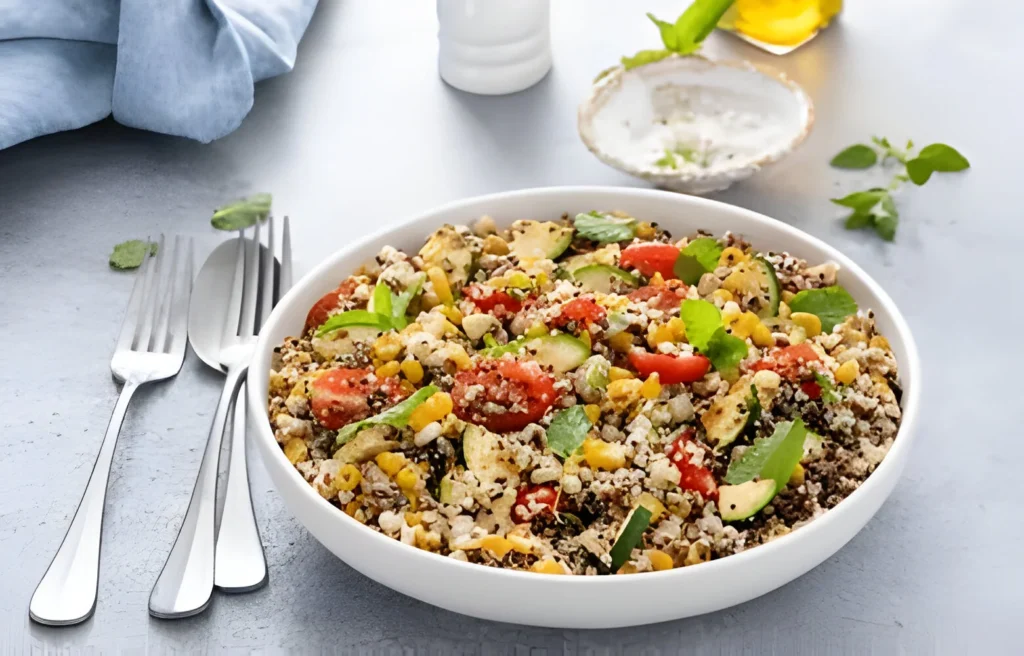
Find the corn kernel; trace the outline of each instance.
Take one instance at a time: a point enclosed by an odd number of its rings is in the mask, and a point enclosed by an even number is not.
[[[791,310],[788,304],[784,302],[780,302],[778,312],[778,317],[782,319],[787,319],[791,317]]]
[[[632,562],[627,562],[620,567],[620,569],[615,573],[620,574],[634,574],[638,572],[636,565]]]
[[[409,427],[418,432],[431,423],[435,421],[439,421],[452,412],[453,406],[453,402],[451,396],[446,392],[437,392],[428,398],[411,413],[408,422]]]
[[[651,563],[654,570],[659,571],[669,570],[673,568],[673,558],[664,552],[658,549],[653,549],[645,552]]]
[[[795,324],[804,328],[807,338],[812,338],[820,334],[822,330],[821,322],[819,317],[813,314],[802,312],[795,312],[790,314],[790,320]]]
[[[641,239],[648,240],[653,239],[656,235],[656,231],[652,224],[648,222],[639,222],[636,227],[636,236]]]
[[[361,474],[358,468],[352,464],[347,464],[342,467],[333,483],[333,487],[339,491],[352,491],[361,483]]]
[[[633,342],[633,336],[627,332],[621,332],[609,338],[608,342],[611,348],[617,352],[626,353],[632,348]]]
[[[400,368],[408,381],[409,382],[414,384],[422,381],[424,374],[422,365],[416,360],[406,360],[401,363]]]
[[[375,457],[375,461],[378,467],[390,477],[394,477],[404,466],[406,462],[406,458],[402,454],[390,452],[384,452],[379,454]]]
[[[484,537],[480,540],[481,548],[488,550],[498,559],[503,559],[506,554],[513,549],[513,544],[503,537],[493,535],[489,535]]]
[[[783,302],[790,303],[796,294],[793,292],[787,290],[783,290],[781,294],[781,299]]]
[[[548,274],[542,271],[535,274],[535,284],[539,287],[544,285],[549,282]]]
[[[755,345],[762,348],[774,346],[775,340],[769,328],[764,323],[758,322],[751,335],[752,340]]]
[[[609,370],[609,380],[614,382],[615,381],[631,379],[635,377],[631,371],[623,368],[612,366]]]
[[[514,271],[508,275],[508,286],[518,289],[528,289],[532,287],[533,283],[529,276],[525,273],[521,271]]]
[[[625,455],[620,444],[606,443],[602,440],[587,437],[583,444],[584,458],[592,468],[614,471],[625,466]]]
[[[380,378],[384,378],[396,376],[400,373],[401,366],[397,361],[392,360],[377,368],[375,373]]]
[[[884,336],[876,335],[871,338],[869,343],[869,347],[874,348],[879,348],[883,350],[887,351],[891,350],[890,344]]]
[[[410,491],[414,489],[419,479],[419,477],[416,472],[412,467],[406,466],[395,475],[395,481],[399,488],[404,491]]]
[[[500,255],[507,255],[510,251],[508,243],[500,237],[492,234],[487,236],[484,240],[482,248],[483,252],[487,254]]]
[[[400,389],[404,392],[410,395],[416,391],[415,386],[408,380],[402,380],[399,385]]]
[[[685,324],[681,318],[677,317],[673,317],[667,324],[672,332],[675,341],[680,341],[685,339]]]
[[[387,333],[377,338],[374,343],[373,347],[374,355],[385,362],[396,359],[401,351],[402,345],[397,335],[393,333]]]
[[[744,262],[747,258],[743,251],[735,247],[728,247],[723,250],[718,263],[721,266],[731,266],[739,262]]]
[[[723,309],[721,313],[724,328],[728,328],[739,319],[742,313],[738,311],[732,311],[727,309]]]
[[[463,314],[455,307],[446,305],[439,311],[454,325],[461,325],[463,318]]]
[[[422,520],[422,514],[417,512],[410,512],[406,511],[404,515],[405,522],[408,526],[412,527],[421,524]]]
[[[645,399],[650,400],[657,399],[661,392],[660,376],[656,372],[651,374],[641,386],[641,394]]]
[[[302,438],[295,437],[288,440],[283,447],[284,452],[289,461],[293,464],[304,461],[308,459],[308,449],[306,443]]]
[[[742,339],[750,337],[757,325],[761,323],[759,318],[752,312],[746,311],[736,319],[731,326],[733,335]]]
[[[855,360],[848,360],[839,366],[835,372],[835,377],[838,383],[847,385],[851,384],[856,378],[859,373],[859,363]]]
[[[657,287],[664,286],[665,282],[663,275],[659,272],[655,272],[650,279],[650,285]]]
[[[584,406],[585,414],[592,424],[596,424],[600,418],[601,414],[601,411],[599,406],[595,404],[588,404]]]
[[[469,370],[473,367],[472,362],[464,347],[459,344],[453,343],[448,346],[448,356],[451,361],[455,363],[456,367],[461,371]]]
[[[793,487],[798,487],[804,484],[805,476],[804,477],[805,471],[803,467],[800,463],[797,463],[793,470],[787,484]]]
[[[548,574],[561,575],[566,574],[565,568],[556,561],[552,559],[544,559],[533,564],[530,569],[531,572]]]
[[[362,495],[359,495],[354,499],[347,504],[344,511],[349,515],[354,517],[358,509],[359,511],[362,501]]]
[[[416,526],[414,530],[414,545],[421,549],[428,551],[435,551],[440,548],[441,544],[440,536],[437,532],[424,529],[422,526]]]
[[[666,324],[659,324],[648,334],[647,339],[648,343],[652,348],[663,342],[672,342],[674,339],[674,334],[672,328]]]
[[[729,291],[725,289],[720,288],[712,291],[712,296],[713,298],[721,300],[723,305],[728,302],[734,300],[733,294]]]
[[[648,492],[642,492],[638,499],[638,504],[650,511],[652,523],[660,518],[666,511],[664,504],[654,496]]]
[[[432,266],[427,269],[427,275],[434,289],[435,294],[440,302],[445,305],[451,305],[454,301],[450,285],[445,273],[439,266]]]

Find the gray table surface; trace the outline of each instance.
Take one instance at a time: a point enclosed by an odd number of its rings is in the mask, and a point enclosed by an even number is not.
[[[780,218],[824,239],[857,260],[889,290],[916,333],[926,370],[919,441],[905,475],[879,513],[851,543],[811,573],[756,601],[706,616],[634,629],[591,631],[539,629],[473,620],[404,597],[355,573],[314,540],[287,512],[255,456],[251,484],[270,564],[270,586],[250,595],[220,598],[200,617],[168,623],[147,616],[147,596],[185,512],[221,379],[190,354],[179,377],[137,395],[118,443],[107,505],[98,609],[92,621],[70,629],[41,628],[28,622],[27,602],[73,515],[117,393],[107,366],[133,277],[109,271],[104,260],[113,242],[178,230],[216,240],[207,222],[211,207],[247,191],[273,190],[277,212],[293,216],[298,264],[308,266],[365,231],[443,202],[480,193],[557,184],[638,184],[595,160],[576,138],[575,110],[593,75],[624,52],[651,46],[658,36],[633,2],[556,0],[553,13],[554,69],[538,86],[514,96],[491,98],[458,93],[437,79],[433,2],[322,1],[291,74],[259,85],[253,112],[235,134],[209,145],[134,131],[109,122],[0,151],[0,427],[0,652],[368,650],[384,653],[584,653],[1019,653],[1019,620],[1024,617],[1019,420],[1009,406],[1018,404],[1021,357],[1020,252],[1024,242],[1018,153],[1024,137],[1020,119],[1023,8],[1010,2],[854,0],[836,26],[794,55],[775,59],[721,34],[710,38],[710,53],[770,61],[804,85],[817,105],[817,124],[808,142],[793,156],[717,198]],[[828,198],[875,180],[870,175],[832,171],[826,161],[840,148],[874,134],[952,143],[970,157],[974,168],[901,193],[902,224],[895,244],[843,230]],[[682,3],[651,0],[644,7],[668,18]]]

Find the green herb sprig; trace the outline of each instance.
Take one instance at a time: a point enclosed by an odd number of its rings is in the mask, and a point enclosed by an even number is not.
[[[915,155],[913,141],[909,140],[903,150],[894,146],[886,137],[871,137],[872,145],[855,144],[846,148],[833,157],[830,163],[834,168],[857,170],[869,169],[877,164],[886,165],[889,160],[895,160],[900,166],[887,187],[876,187],[831,199],[832,203],[851,209],[851,213],[844,220],[846,229],[872,229],[886,241],[894,240],[899,220],[899,214],[892,195],[905,182],[909,181],[919,186],[924,185],[934,172],[958,172],[970,167],[968,160],[954,148],[945,144],[937,143],[926,146]]]
[[[673,54],[688,55],[697,52],[701,47],[702,43],[715,27],[722,16],[735,0],[695,0],[679,17],[674,23],[661,20],[648,12],[647,16],[659,30],[664,49],[643,50],[632,56],[623,56],[620,61],[626,70],[664,59]]]

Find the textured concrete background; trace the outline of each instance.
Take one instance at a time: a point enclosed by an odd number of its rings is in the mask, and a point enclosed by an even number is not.
[[[436,77],[434,3],[323,0],[301,50],[296,72],[258,87],[255,110],[236,134],[207,146],[103,124],[75,133],[47,137],[0,152],[0,471],[0,653],[177,651],[373,650],[382,653],[844,653],[1019,653],[1019,620],[1024,614],[1021,544],[1019,394],[1020,256],[1024,235],[1018,149],[1024,135],[1020,119],[1023,8],[1013,3],[924,0],[852,0],[839,24],[789,58],[771,58],[722,35],[711,37],[711,53],[771,61],[805,86],[816,102],[818,122],[809,140],[795,155],[718,198],[778,217],[827,240],[863,264],[891,292],[917,334],[926,372],[920,440],[901,484],[865,530],[827,563],[774,593],[738,607],[698,618],[627,630],[561,631],[482,622],[442,611],[399,595],[355,573],[312,539],[285,510],[258,461],[252,467],[253,493],[270,564],[270,586],[247,596],[219,597],[201,617],[172,622],[149,619],[146,600],[187,505],[221,379],[190,354],[178,379],[143,390],[130,408],[116,453],[107,507],[99,600],[95,618],[79,627],[58,630],[29,624],[27,602],[73,516],[117,393],[107,366],[133,278],[109,271],[104,260],[114,242],[177,230],[202,236],[207,247],[217,238],[207,223],[211,208],[246,191],[273,190],[277,212],[294,217],[297,256],[306,267],[373,227],[462,196],[524,187],[563,184],[636,184],[587,154],[575,134],[575,109],[594,74],[625,53],[657,42],[642,10],[674,16],[681,2],[554,1],[554,71],[526,93],[502,98],[473,97],[448,88]],[[895,245],[843,230],[827,198],[875,182],[870,175],[830,170],[826,161],[840,148],[873,135],[952,143],[974,163],[967,174],[939,176],[922,189],[909,188],[897,199],[904,218]]]

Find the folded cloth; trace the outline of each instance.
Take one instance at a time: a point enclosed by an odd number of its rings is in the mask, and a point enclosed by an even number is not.
[[[294,65],[297,47],[318,0],[0,0],[0,149],[48,133],[78,128],[111,115],[125,125],[209,142],[235,130],[252,107],[254,82],[290,71]]]

